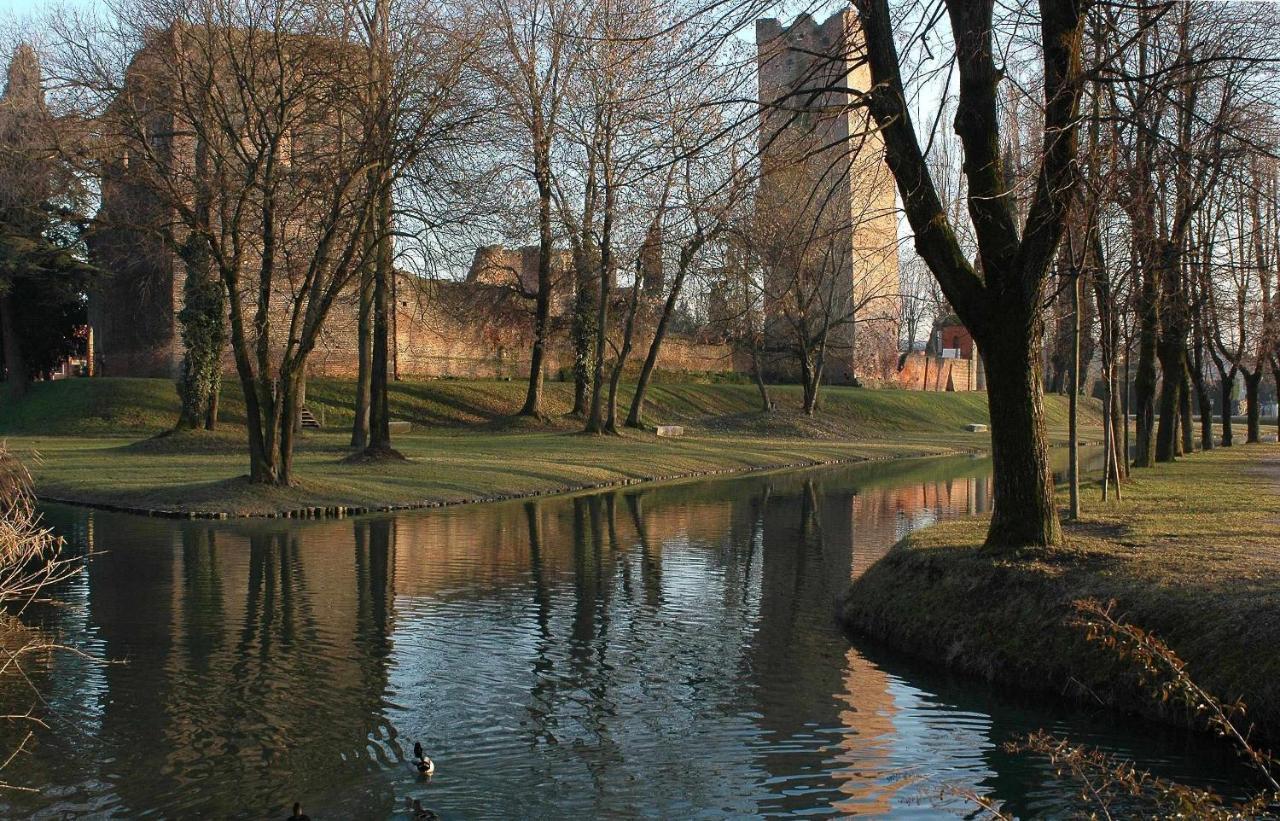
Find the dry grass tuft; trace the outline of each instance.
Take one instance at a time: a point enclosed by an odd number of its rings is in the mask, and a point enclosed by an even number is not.
[[[16,678],[26,685],[32,697],[26,705],[0,705],[0,720],[18,726],[20,739],[10,750],[0,752],[0,773],[24,750],[38,729],[48,729],[40,713],[42,702],[24,667],[24,662],[31,657],[44,657],[55,650],[64,649],[42,631],[28,627],[21,618],[27,609],[46,589],[79,573],[82,567],[79,561],[62,556],[63,542],[41,523],[32,492],[32,479],[24,464],[0,442],[0,679]],[[31,791],[30,787],[14,785],[0,779],[0,789]]]

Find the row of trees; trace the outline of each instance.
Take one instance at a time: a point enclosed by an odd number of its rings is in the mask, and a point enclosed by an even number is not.
[[[670,0],[623,4],[557,0],[497,0],[459,7],[422,0],[337,0],[324,4],[276,0],[123,0],[100,15],[62,15],[40,22],[51,113],[33,148],[90,195],[76,215],[104,272],[175,265],[181,282],[182,428],[214,427],[223,359],[229,348],[246,399],[252,481],[289,483],[296,420],[305,397],[306,363],[337,302],[357,293],[359,374],[351,443],[367,457],[391,456],[387,403],[390,316],[397,266],[436,275],[493,232],[538,246],[537,274],[531,283],[514,272],[508,286],[531,305],[533,338],[524,415],[544,416],[543,384],[554,297],[572,276],[575,412],[591,433],[620,427],[619,384],[625,368],[640,370],[625,424],[639,428],[663,343],[694,297],[716,288],[719,334],[750,352],[764,408],[771,406],[762,375],[763,310],[769,303],[788,328],[806,387],[805,410],[815,412],[830,342],[873,300],[891,298],[893,287],[854,298],[847,282],[849,249],[831,252],[858,213],[816,230],[803,216],[762,219],[757,213],[762,178],[754,50],[729,36],[743,21],[708,21],[696,8]],[[818,199],[805,172],[780,185],[788,170],[775,162],[773,194]],[[806,106],[794,96],[771,103],[793,121]],[[567,247],[573,261],[568,274],[555,262]]]
[[[1134,465],[1149,466],[1193,449],[1193,405],[1199,406],[1201,447],[1213,447],[1210,393],[1214,379],[1223,387],[1222,441],[1232,444],[1229,391],[1237,373],[1245,378],[1249,441],[1259,440],[1259,382],[1278,363],[1275,242],[1277,111],[1274,11],[1254,4],[1047,2],[997,12],[992,3],[950,3],[937,16],[913,5],[894,13],[887,2],[859,2],[875,84],[869,104],[882,128],[919,255],[941,285],[942,301],[916,276],[911,311],[931,302],[956,311],[973,333],[986,364],[996,466],[996,508],[988,538],[989,546],[1055,545],[1061,538],[1044,447],[1041,397],[1045,386],[1076,392],[1093,350],[1098,354],[1108,442],[1108,482],[1124,478],[1130,437],[1125,414],[1135,414]],[[941,77],[944,101],[931,123],[914,121],[913,94]],[[893,23],[915,26],[905,49],[894,37]],[[938,42],[949,37],[955,45],[955,60],[939,60]],[[961,151],[936,126],[952,118]],[[953,170],[961,152],[963,177]]]

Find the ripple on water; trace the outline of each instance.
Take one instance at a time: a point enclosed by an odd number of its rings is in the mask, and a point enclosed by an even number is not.
[[[852,467],[330,522],[174,522],[50,507],[49,518],[78,550],[94,550],[89,572],[60,594],[70,606],[39,611],[39,617],[79,649],[128,664],[97,665],[75,656],[56,656],[35,677],[42,696],[57,709],[57,732],[40,738],[5,776],[42,785],[40,796],[0,796],[6,815],[108,814],[131,817],[284,817],[295,798],[317,817],[391,817],[414,797],[452,817],[718,817],[964,814],[966,803],[941,793],[949,783],[993,796],[1021,815],[1061,813],[1075,794],[1040,762],[1007,755],[1000,745],[1012,735],[1043,726],[1201,783],[1233,786],[1240,776],[1220,750],[1192,749],[1185,739],[988,692],[886,656],[867,657],[835,629],[832,601],[905,530],[933,520],[987,509],[985,462],[967,459]],[[440,769],[430,782],[419,777],[410,762],[413,741],[421,741]]]

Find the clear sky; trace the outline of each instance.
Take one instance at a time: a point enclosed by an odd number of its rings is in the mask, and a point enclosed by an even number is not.
[[[0,15],[6,17],[13,16],[24,17],[52,7],[67,6],[82,8],[90,8],[97,4],[99,0],[3,0],[0,4]]]

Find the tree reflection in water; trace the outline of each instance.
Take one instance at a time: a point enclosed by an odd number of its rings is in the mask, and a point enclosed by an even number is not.
[[[987,462],[966,457],[816,470],[329,522],[175,522],[53,507],[49,519],[92,557],[86,582],[62,592],[69,606],[41,611],[69,640],[126,663],[97,669],[60,657],[36,675],[66,727],[16,763],[14,776],[46,784],[41,796],[4,796],[10,814],[93,810],[128,815],[283,815],[296,799],[316,815],[386,817],[412,797],[457,817],[929,812],[944,780],[1003,797],[1021,812],[1061,808],[1072,792],[1036,763],[1004,757],[997,745],[1012,733],[1069,722],[1075,733],[1175,774],[1232,775],[1231,767],[1207,753],[1189,753],[1181,740],[1008,699],[851,646],[833,623],[834,603],[854,578],[908,530],[938,519],[988,510]],[[411,771],[405,752],[420,739],[441,769],[428,784]]]

